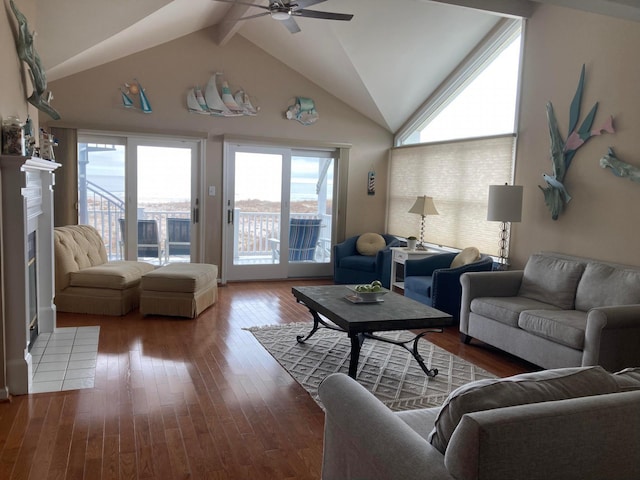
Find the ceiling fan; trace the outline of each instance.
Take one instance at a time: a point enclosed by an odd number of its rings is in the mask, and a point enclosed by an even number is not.
[[[230,0],[216,0],[224,2],[244,5],[262,9],[267,11],[258,14],[240,18],[237,20],[246,20],[263,16],[270,15],[273,19],[278,21],[288,29],[292,33],[296,33],[301,31],[297,23],[293,17],[297,16],[302,17],[320,19],[349,21],[353,18],[353,14],[346,14],[308,10],[306,8],[327,0],[269,0],[269,6],[264,6],[242,1]]]

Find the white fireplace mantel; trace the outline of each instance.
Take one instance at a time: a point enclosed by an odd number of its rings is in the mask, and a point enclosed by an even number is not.
[[[2,240],[2,266],[0,282],[3,294],[2,317],[4,329],[4,354],[5,372],[4,391],[0,391],[0,398],[4,396],[29,393],[32,383],[32,360],[29,352],[30,332],[28,257],[27,236],[35,230],[37,313],[39,331],[52,333],[55,328],[56,311],[53,301],[54,291],[53,222],[53,200],[54,170],[61,165],[44,159],[19,156],[0,156]]]

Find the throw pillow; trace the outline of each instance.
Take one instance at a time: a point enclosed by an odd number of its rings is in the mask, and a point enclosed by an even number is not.
[[[578,285],[576,297],[576,310],[587,311],[593,308],[604,306],[614,306],[640,303],[640,271],[636,270],[617,268],[608,265],[596,263],[588,263]]]
[[[620,387],[620,391],[629,391],[640,390],[640,367],[634,367],[628,368],[616,373],[612,375]]]
[[[356,242],[356,249],[361,255],[370,256],[376,255],[378,251],[386,247],[386,242],[382,235],[375,233],[367,233],[360,235]]]
[[[473,263],[480,259],[480,254],[479,250],[475,247],[467,247],[455,256],[450,266],[451,268],[455,268]]]
[[[583,264],[542,254],[535,254],[530,257],[525,266],[522,281],[518,295],[524,297],[550,304],[565,310],[573,309],[575,300],[577,286],[584,270]]]
[[[444,454],[453,433],[463,416],[468,413],[505,407],[618,392],[619,387],[613,376],[600,366],[546,370],[499,379],[490,379],[473,382],[462,386],[452,392],[442,406],[435,421],[435,425],[429,436],[429,440],[434,447]]]

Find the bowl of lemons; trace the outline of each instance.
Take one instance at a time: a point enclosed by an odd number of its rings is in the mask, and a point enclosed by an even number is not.
[[[383,301],[383,296],[389,292],[389,290],[382,287],[382,282],[375,280],[369,284],[349,285],[346,287],[353,293],[349,296],[359,303],[374,303]]]

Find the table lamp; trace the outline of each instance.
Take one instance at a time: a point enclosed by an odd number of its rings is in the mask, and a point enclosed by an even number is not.
[[[411,208],[410,207],[409,213],[412,213],[421,215],[421,223],[420,236],[419,243],[417,248],[424,249],[423,243],[424,239],[424,229],[425,217],[428,215],[439,215],[432,198],[433,197],[423,196],[418,196],[415,202]]]
[[[490,185],[489,191],[487,221],[500,221],[499,262],[498,270],[503,270],[507,268],[508,264],[510,222],[521,222],[523,187],[519,186],[504,184],[506,185]]]

